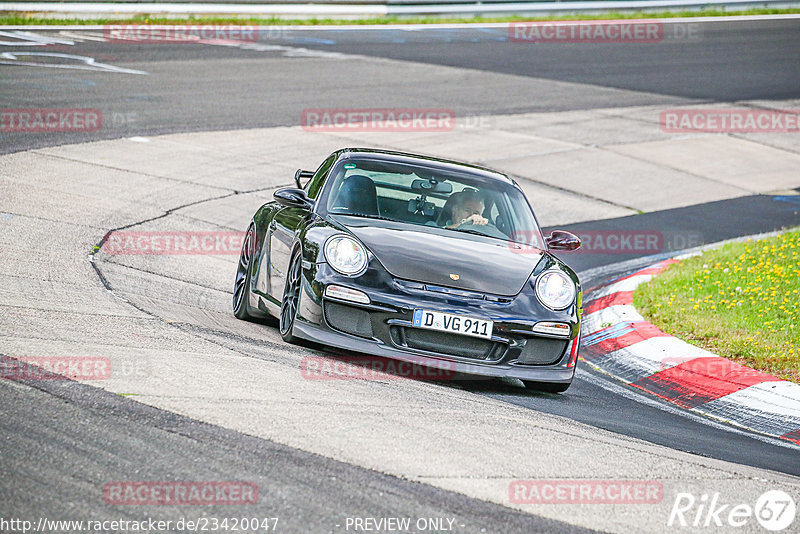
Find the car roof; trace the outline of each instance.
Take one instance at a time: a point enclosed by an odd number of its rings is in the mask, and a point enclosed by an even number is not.
[[[514,184],[513,180],[501,172],[475,165],[431,156],[379,149],[359,148],[345,148],[340,150],[340,159],[348,159],[352,157],[362,157],[409,164],[415,164],[438,168],[444,171],[451,170],[455,172],[468,172],[489,179],[502,181],[510,184]]]

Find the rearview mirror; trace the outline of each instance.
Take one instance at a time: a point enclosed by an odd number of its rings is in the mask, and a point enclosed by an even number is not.
[[[315,172],[301,169],[297,169],[294,179],[298,188],[302,190],[303,186],[300,181],[302,177],[303,178],[309,179],[313,177],[314,173]]]
[[[452,192],[453,188],[452,184],[447,182],[419,179],[414,179],[411,186],[413,191],[424,193],[435,193],[448,194]]]
[[[291,188],[284,188],[274,192],[273,197],[281,206],[306,209],[310,210],[314,203],[307,197],[305,192],[301,189]]]
[[[560,230],[554,230],[545,240],[548,248],[556,250],[572,251],[581,247],[582,243],[579,237],[569,232]]]

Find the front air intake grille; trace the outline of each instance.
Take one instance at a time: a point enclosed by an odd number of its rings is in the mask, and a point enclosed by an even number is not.
[[[488,340],[469,336],[416,328],[392,327],[392,337],[395,344],[413,349],[445,355],[484,360],[489,359],[498,359],[505,353],[506,345]]]
[[[525,346],[519,358],[517,363],[531,365],[552,365],[559,361],[567,347],[568,340],[539,337],[527,338]]]
[[[325,317],[329,325],[333,328],[343,332],[361,337],[369,338],[373,337],[373,333],[370,315],[368,311],[354,307],[326,301],[324,305]]]

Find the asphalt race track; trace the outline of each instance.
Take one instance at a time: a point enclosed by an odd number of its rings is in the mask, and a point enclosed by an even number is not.
[[[0,132],[0,263],[0,356],[106,354],[115,362],[143,372],[86,383],[0,380],[0,516],[48,519],[222,517],[240,513],[227,507],[115,506],[103,500],[103,484],[119,480],[249,480],[259,485],[260,499],[246,514],[281,518],[277,532],[341,532],[351,517],[451,518],[456,532],[663,531],[676,491],[722,492],[724,497],[754,499],[766,489],[781,487],[800,498],[800,447],[690,415],[634,391],[583,364],[571,388],[563,395],[533,394],[515,381],[317,381],[300,379],[297,364],[305,357],[341,357],[320,347],[283,345],[274,327],[236,321],[228,310],[236,256],[117,256],[92,250],[109,230],[240,231],[277,187],[290,185],[295,167],[313,168],[331,149],[356,142],[406,148],[495,165],[519,177],[544,226],[582,232],[657,231],[670,238],[659,253],[800,225],[797,134],[750,134],[686,139],[661,133],[651,117],[660,110],[688,106],[800,109],[800,20],[693,22],[656,44],[513,44],[503,28],[344,30],[273,29],[251,43],[155,44],[102,42],[102,30],[33,30],[47,46],[26,46],[33,38],[6,29],[0,38],[0,105],[3,109],[60,108],[101,110],[103,127],[90,132]],[[447,108],[474,127],[447,138],[414,134],[321,136],[298,128],[305,108]],[[641,505],[529,506],[507,502],[510,480],[563,478],[660,479],[666,496],[655,512],[641,512]],[[628,187],[628,170],[597,175],[598,188],[560,175],[558,155],[577,146],[590,152],[608,142],[601,158],[625,155],[645,187]],[[634,269],[627,261],[654,254],[650,251],[563,255],[583,275],[584,289]],[[734,166],[737,151],[764,162],[779,159],[762,185]],[[646,143],[664,144],[662,160],[637,151]],[[718,172],[690,158],[719,158]],[[518,157],[508,145],[537,146]],[[710,144],[696,155],[683,143]],[[574,158],[588,172],[597,159]],[[507,155],[492,156],[492,142]]]
[[[795,52],[800,46],[800,20],[682,23],[692,38],[670,39],[646,46],[627,43],[605,45],[517,43],[509,42],[507,29],[332,31],[285,29],[265,30],[259,40],[238,46],[203,46],[156,44],[111,44],[95,41],[102,32],[75,31],[43,33],[74,44],[54,44],[46,47],[46,53],[80,55],[149,72],[149,76],[106,76],[93,71],[73,70],[54,76],[52,69],[6,69],[1,83],[4,106],[64,106],[99,108],[118,119],[99,132],[5,137],[0,152],[93,139],[137,135],[297,125],[301,111],[309,107],[449,107],[460,116],[572,110],[658,104],[796,98],[800,69]],[[414,62],[405,69],[382,69],[373,62],[348,62],[344,69],[336,54],[366,55]],[[44,63],[80,63],[73,59],[20,56],[19,61],[33,60]],[[420,65],[439,65],[470,70],[424,68]],[[26,46],[19,51],[45,50]],[[477,76],[478,71],[498,76]],[[4,38],[9,44],[19,39]]]

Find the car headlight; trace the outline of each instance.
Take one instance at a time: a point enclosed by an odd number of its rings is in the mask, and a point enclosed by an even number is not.
[[[363,246],[353,238],[343,235],[330,237],[325,244],[324,253],[326,260],[333,269],[342,274],[350,276],[358,275],[366,269],[368,261],[367,252]]]
[[[566,275],[560,271],[556,270],[548,270],[539,276],[536,281],[535,286],[536,295],[542,304],[554,310],[560,310],[566,308],[574,301],[576,294],[576,290],[574,282]]]

